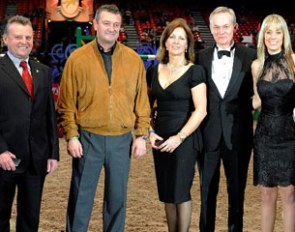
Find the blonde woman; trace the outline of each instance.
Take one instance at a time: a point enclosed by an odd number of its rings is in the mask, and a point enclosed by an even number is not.
[[[257,51],[257,58],[252,64],[252,71],[254,82],[254,88],[255,94],[253,100],[253,104],[254,108],[261,108],[261,113],[258,121],[254,139],[254,185],[261,185],[262,211],[262,222],[261,227],[263,232],[270,232],[274,230],[277,196],[279,191],[282,199],[284,230],[286,232],[295,232],[295,124],[292,117],[293,108],[295,107],[295,87],[294,83],[295,57],[292,50],[290,38],[287,25],[284,19],[280,15],[272,14],[264,18],[258,38]]]

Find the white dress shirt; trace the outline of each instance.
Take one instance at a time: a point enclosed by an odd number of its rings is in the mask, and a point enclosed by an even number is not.
[[[223,99],[224,96],[226,91],[231,77],[233,66],[234,55],[235,49],[231,49],[230,47],[227,49],[221,49],[230,51],[231,56],[229,57],[224,55],[219,59],[218,60],[217,53],[218,49],[216,46],[214,50],[214,55],[212,63],[212,78],[217,87],[220,94]]]

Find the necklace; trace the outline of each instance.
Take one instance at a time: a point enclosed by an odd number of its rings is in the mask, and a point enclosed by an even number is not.
[[[178,77],[177,73],[178,74],[181,69],[182,71],[182,69],[185,65],[187,62],[185,58],[183,61],[175,65],[171,65],[170,63],[167,63],[167,67],[169,71],[168,83],[169,85]]]

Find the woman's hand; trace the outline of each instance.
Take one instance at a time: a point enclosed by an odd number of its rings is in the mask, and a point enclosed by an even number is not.
[[[155,133],[156,132],[153,132],[149,134],[149,138],[152,148],[157,149],[158,151],[159,147],[156,143],[160,141],[163,141],[163,138]]]
[[[174,151],[182,142],[181,137],[180,139],[179,135],[175,135],[170,137],[167,140],[161,144],[158,148],[161,152],[164,152],[173,153]]]

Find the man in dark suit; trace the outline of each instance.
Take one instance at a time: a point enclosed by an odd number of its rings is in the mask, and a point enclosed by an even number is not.
[[[3,40],[8,48],[8,52],[4,57],[0,58],[0,232],[10,232],[10,227],[9,223],[13,201],[17,187],[18,196],[17,199],[17,212],[16,231],[20,232],[33,232],[38,231],[40,208],[43,185],[46,175],[54,172],[58,165],[59,151],[56,120],[54,103],[51,88],[51,80],[49,67],[29,59],[29,55],[33,46],[33,30],[30,20],[22,16],[13,16],[8,22],[4,31]],[[26,86],[25,82],[22,78],[23,72],[27,75],[29,88]],[[22,60],[27,63],[28,68],[24,68],[20,67]]]
[[[257,56],[255,50],[234,43],[233,35],[237,28],[235,12],[231,9],[226,7],[218,7],[210,14],[210,29],[217,45],[203,50],[197,56],[197,62],[203,66],[207,73],[208,102],[207,109],[208,114],[202,125],[202,130],[204,138],[204,152],[199,164],[201,180],[201,204],[200,227],[200,232],[210,232],[215,230],[216,204],[219,184],[221,160],[222,160],[225,172],[228,195],[228,231],[243,231],[243,214],[244,194],[246,185],[248,168],[252,145],[252,107],[251,100],[253,93],[253,87],[250,67],[253,59]]]

